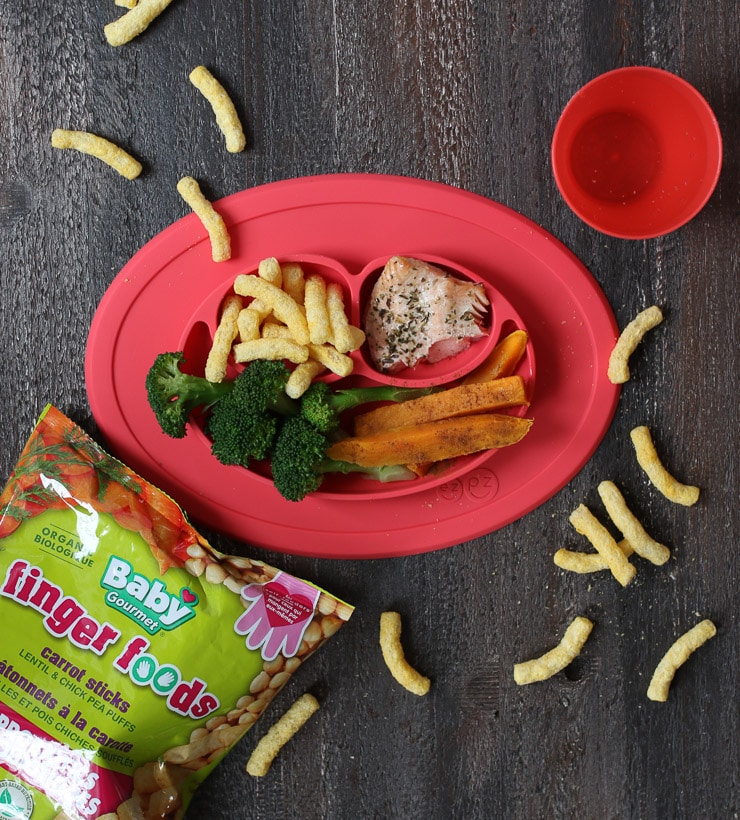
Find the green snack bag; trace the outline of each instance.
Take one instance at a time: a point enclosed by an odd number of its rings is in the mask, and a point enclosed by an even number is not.
[[[0,817],[69,818],[181,818],[195,789],[254,722],[303,661],[348,620],[353,608],[313,585],[258,561],[216,552],[190,524],[176,502],[109,455],[58,410],[49,405],[39,419],[0,498]]]

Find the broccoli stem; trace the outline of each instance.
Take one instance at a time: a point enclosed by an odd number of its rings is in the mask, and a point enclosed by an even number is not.
[[[228,381],[220,382],[210,382],[205,379],[195,376],[188,376],[183,382],[182,396],[185,398],[192,396],[193,406],[208,409],[223,397],[230,393],[233,387],[233,383]]]
[[[266,408],[283,417],[291,417],[299,414],[300,410],[300,402],[290,397],[282,389],[272,400]]]
[[[337,413],[366,403],[383,401],[400,402],[418,398],[438,391],[440,387],[410,388],[385,385],[381,386],[359,387],[333,391],[329,399],[329,404]]]
[[[417,475],[403,465],[390,465],[379,467],[369,467],[343,461],[339,461],[326,457],[314,467],[315,471],[320,474],[335,473],[362,473],[383,483],[415,479]]]

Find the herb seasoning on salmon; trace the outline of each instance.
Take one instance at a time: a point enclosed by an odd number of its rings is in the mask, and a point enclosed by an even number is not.
[[[484,321],[490,304],[483,284],[464,281],[427,262],[407,257],[395,256],[389,259],[373,289],[365,319],[365,329],[369,351],[373,362],[380,371],[392,374],[406,367],[412,368],[422,361],[434,363],[456,355],[469,347],[472,341],[488,336]]]

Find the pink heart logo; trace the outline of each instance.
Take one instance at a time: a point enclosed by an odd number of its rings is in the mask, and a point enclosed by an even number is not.
[[[269,623],[272,627],[289,626],[308,620],[313,612],[312,602],[306,596],[291,593],[280,583],[273,581],[263,587],[264,602]]]
[[[189,588],[184,588],[181,592],[181,600],[186,604],[193,604],[197,602],[197,595],[192,592]]]

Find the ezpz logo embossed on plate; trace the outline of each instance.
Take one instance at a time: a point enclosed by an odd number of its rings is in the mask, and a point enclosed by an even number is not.
[[[437,493],[439,500],[448,501],[458,501],[464,496],[475,501],[481,501],[491,499],[497,495],[499,488],[499,482],[495,472],[485,468],[479,468],[462,477],[441,485]]]

